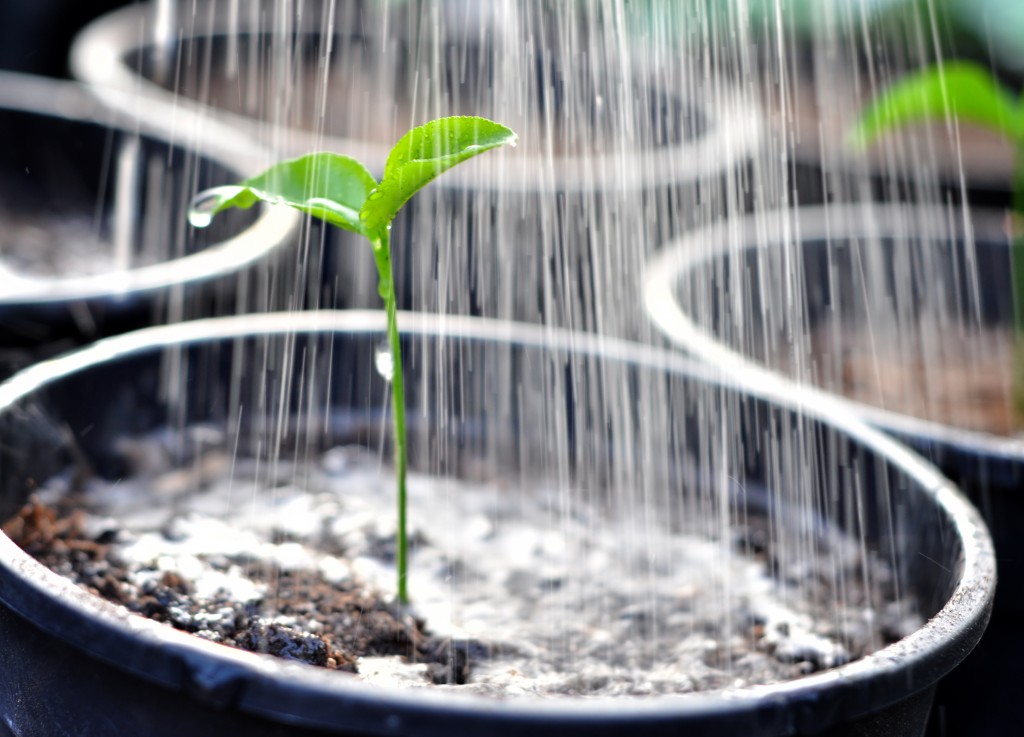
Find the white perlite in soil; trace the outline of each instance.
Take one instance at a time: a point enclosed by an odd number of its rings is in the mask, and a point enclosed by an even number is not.
[[[746,557],[736,541],[757,533],[750,528],[735,530],[736,540],[713,540],[669,532],[652,523],[645,532],[576,504],[569,512],[558,494],[529,494],[499,482],[484,485],[412,474],[409,479],[410,587],[414,613],[424,619],[428,633],[466,641],[470,660],[468,684],[433,687],[425,666],[395,658],[361,658],[358,676],[370,682],[457,689],[491,695],[651,695],[731,688],[786,680],[859,657],[920,624],[894,605],[871,607],[878,594],[856,589],[866,567],[884,589],[886,570],[872,562],[863,567],[857,544],[835,539],[828,570],[783,571],[784,586],[768,576],[766,556]],[[245,577],[248,566],[272,564],[283,570],[317,570],[331,582],[361,581],[393,598],[395,511],[393,480],[376,455],[358,447],[338,447],[309,464],[261,464],[232,458],[221,450],[203,453],[187,471],[165,472],[158,443],[133,441],[124,448],[142,470],[135,478],[111,485],[93,482],[88,489],[91,531],[117,530],[118,554],[130,563],[137,584],[171,573],[191,579],[194,596],[253,600],[274,594]],[[831,577],[844,580],[845,602],[821,582]],[[831,570],[838,559],[847,570]]]

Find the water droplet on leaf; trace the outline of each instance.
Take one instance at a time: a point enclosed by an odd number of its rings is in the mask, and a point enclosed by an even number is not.
[[[200,228],[208,227],[217,213],[225,202],[232,199],[245,188],[237,186],[224,186],[206,190],[197,194],[191,203],[188,213],[188,221],[193,227]]]
[[[203,228],[207,227],[211,224],[213,217],[212,213],[205,212],[197,208],[191,208],[188,213],[188,222],[194,227],[199,228]]]

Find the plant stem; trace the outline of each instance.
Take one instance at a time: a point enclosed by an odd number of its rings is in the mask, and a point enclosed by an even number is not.
[[[392,363],[392,374],[391,378],[393,419],[395,435],[394,440],[394,454],[397,489],[397,522],[396,545],[397,597],[400,604],[409,604],[407,581],[408,559],[406,472],[407,465],[404,384],[401,353],[397,323],[397,309],[393,273],[391,265],[388,227],[383,229],[372,242],[374,255],[379,275],[379,293],[384,301],[387,315],[387,331]]]

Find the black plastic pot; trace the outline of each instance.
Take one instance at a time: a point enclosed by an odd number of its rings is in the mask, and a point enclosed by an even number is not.
[[[726,503],[706,509],[710,529],[760,507],[780,529],[794,520],[865,536],[865,546],[893,564],[898,587],[927,623],[903,639],[851,664],[787,683],[673,698],[498,700],[459,694],[457,690],[412,692],[364,685],[343,674],[229,649],[139,618],[79,590],[0,537],[0,711],[11,734],[285,735],[587,735],[921,735],[936,683],[976,645],[986,624],[996,581],[990,540],[977,512],[932,468],[891,440],[774,382],[748,383],[696,366],[669,352],[600,337],[470,318],[439,318],[403,313],[412,466],[440,475],[471,468],[499,469],[522,491],[552,472],[593,501],[627,485],[648,489],[651,509],[687,509],[705,483],[719,489]],[[379,312],[309,312],[211,320],[139,331],[28,369],[0,386],[0,496],[9,509],[66,459],[85,457],[97,472],[114,479],[125,471],[113,448],[117,440],[162,427],[200,423],[226,433],[238,453],[273,452],[267,433],[281,433],[290,454],[352,441],[380,448],[388,387],[375,368],[385,320]],[[712,451],[725,428],[737,438],[733,450]],[[201,377],[166,393],[168,373],[180,377]],[[302,423],[290,423],[290,407],[308,408]],[[814,506],[787,514],[801,498]]]
[[[0,152],[0,215],[4,220],[4,271],[0,293],[0,341],[4,346],[52,352],[54,344],[65,346],[156,322],[234,311],[239,279],[254,281],[257,268],[265,265],[293,239],[299,219],[287,212],[266,210],[232,214],[207,232],[189,227],[186,218],[189,201],[198,188],[217,183],[251,169],[261,149],[234,136],[234,151],[201,151],[188,143],[184,132],[159,131],[109,112],[78,84],[6,73],[0,75],[0,128],[12,143]],[[74,250],[75,241],[80,252],[75,264],[54,266],[49,259]],[[54,254],[40,256],[41,242],[50,244]]]
[[[886,343],[908,362],[941,369],[941,358],[929,359],[922,346],[942,347],[943,343],[971,335],[959,348],[983,359],[978,366],[1005,367],[1002,380],[1011,385],[1012,343],[999,347],[981,336],[981,329],[1013,331],[1009,240],[1005,215],[992,211],[966,212],[953,208],[888,205],[866,205],[800,209],[761,215],[699,231],[666,246],[648,266],[644,296],[649,317],[672,343],[706,362],[743,371],[824,387],[811,390],[913,446],[961,486],[982,512],[992,531],[1004,580],[1021,581],[1018,562],[1024,557],[1019,531],[1024,515],[1024,440],[933,422],[824,393],[829,389],[839,392],[848,380],[844,366],[854,331],[871,329],[880,355]],[[946,692],[946,727],[950,733],[1001,734],[1012,708],[1011,686],[1024,672],[1020,663],[1002,656],[1022,643],[1016,620],[1024,609],[1021,586],[1004,584],[997,599],[991,637],[992,658],[974,655]],[[813,343],[795,336],[818,335]],[[862,348],[871,359],[873,348]]]
[[[327,149],[354,155],[379,172],[393,142],[412,124],[443,115],[458,114],[516,117],[502,121],[517,129],[528,150],[503,158],[500,166],[467,167],[439,181],[488,189],[568,191],[625,188],[698,179],[744,161],[758,140],[749,110],[719,91],[723,99],[713,107],[655,85],[652,74],[627,59],[622,61],[636,72],[614,70],[618,60],[588,61],[550,26],[557,11],[523,6],[512,16],[465,1],[448,0],[432,5],[414,2],[386,9],[375,3],[347,3],[332,16],[320,14],[328,5],[282,20],[267,17],[268,4],[253,2],[233,16],[228,6],[216,5],[182,25],[175,17],[160,18],[160,4],[136,4],[103,17],[79,34],[72,51],[72,68],[78,79],[103,87],[176,107],[182,117],[217,121],[261,139],[285,154]],[[629,143],[608,139],[612,113],[604,105],[578,110],[580,130],[567,129],[569,107],[590,96],[618,94],[614,84],[624,85],[623,97],[637,126]],[[277,108],[270,99],[247,103],[251,92],[269,94],[292,81],[286,108]],[[508,104],[510,95],[536,101],[541,110],[518,110]],[[290,55],[290,65],[276,80],[264,65]],[[567,29],[584,48],[594,28]],[[328,65],[326,94],[315,87],[324,83],[322,64]],[[115,108],[132,104],[123,97],[108,100]],[[624,160],[619,147],[625,145],[636,152]],[[263,65],[245,66],[251,58]],[[665,76],[680,70],[660,69]],[[331,56],[323,57],[330,41]]]
[[[71,64],[79,79],[138,95],[157,110],[171,109],[199,130],[212,122],[249,132],[285,156],[323,149],[354,155],[379,174],[391,146],[408,127],[446,114],[486,115],[512,127],[521,136],[518,149],[490,153],[442,176],[411,202],[392,231],[401,307],[547,323],[612,333],[641,321],[639,313],[621,316],[636,290],[644,243],[656,242],[689,222],[730,206],[729,197],[758,142],[757,116],[744,94],[716,80],[704,83],[700,64],[668,50],[649,69],[630,59],[623,49],[604,51],[613,31],[575,18],[576,6],[530,2],[498,8],[479,3],[451,1],[438,3],[341,3],[332,17],[315,4],[300,17],[279,18],[256,3],[232,17],[229,4],[218,4],[186,23],[164,23],[153,4],[135,5],[96,21],[76,39]],[[375,275],[370,252],[353,238],[331,232],[339,247],[324,247],[324,306],[377,307]],[[326,70],[321,66],[328,43],[332,52]]]

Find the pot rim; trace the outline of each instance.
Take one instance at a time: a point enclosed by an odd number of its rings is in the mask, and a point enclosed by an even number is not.
[[[699,359],[731,370],[772,375],[783,381],[793,381],[719,342],[711,333],[697,325],[678,303],[674,287],[683,275],[725,255],[756,248],[769,248],[802,240],[828,240],[851,228],[865,237],[875,238],[909,236],[916,225],[925,228],[924,237],[945,238],[951,232],[1010,246],[1004,227],[1005,213],[992,209],[956,212],[944,206],[864,203],[855,205],[829,205],[775,211],[741,218],[732,223],[722,221],[689,233],[664,245],[644,268],[643,297],[647,316],[668,340]],[[949,447],[967,455],[982,456],[1010,463],[1024,463],[1024,440],[950,426],[857,402],[812,386],[799,385],[810,397],[826,397],[878,428],[919,442]],[[913,224],[908,224],[907,212],[919,212]]]
[[[262,207],[255,222],[244,230],[221,242],[190,255],[137,268],[89,275],[50,279],[25,276],[3,270],[4,285],[0,295],[0,307],[29,304],[33,305],[96,299],[127,299],[140,294],[224,276],[265,258],[288,242],[298,228],[299,216],[287,208]],[[105,110],[85,86],[77,83],[0,70],[0,109],[46,117],[73,124],[90,124],[146,136],[205,155],[224,167],[241,174],[250,171],[262,150],[236,133],[232,138],[233,150],[205,150],[189,145],[173,123],[159,127]],[[127,104],[139,105],[142,101],[116,94]]]
[[[113,665],[173,689],[194,688],[247,712],[297,724],[328,727],[343,713],[349,727],[371,733],[408,730],[432,735],[431,721],[443,715],[457,717],[470,732],[474,726],[500,723],[546,735],[593,734],[596,727],[634,722],[699,725],[724,718],[758,735],[780,734],[809,718],[815,723],[865,714],[901,700],[930,685],[964,658],[980,637],[991,611],[996,576],[992,542],[978,513],[949,481],[913,452],[826,401],[821,402],[770,375],[740,376],[694,362],[673,351],[592,334],[470,317],[398,313],[404,335],[456,338],[564,350],[679,374],[751,395],[831,425],[901,469],[945,514],[961,538],[964,553],[961,579],[940,612],[912,634],[862,659],[822,673],[774,685],[652,699],[497,700],[469,695],[371,686],[336,673],[220,646],[135,615],[89,594],[34,560],[0,533],[0,561],[9,575],[0,576],[0,600],[31,620],[47,609],[73,615],[77,633],[63,625],[57,635]],[[316,311],[217,318],[150,328],[102,340],[88,347],[29,367],[0,385],[0,412],[50,381],[93,364],[161,348],[252,335],[292,335],[298,332],[384,334],[387,317],[380,311]],[[151,648],[146,658],[127,660],[124,655],[126,644]]]
[[[715,86],[716,111],[700,108],[708,121],[708,131],[693,142],[641,152],[564,157],[530,156],[523,152],[448,172],[434,184],[446,188],[467,187],[505,192],[586,192],[602,190],[631,191],[647,187],[693,184],[743,165],[761,144],[760,113],[753,96],[740,89]],[[131,70],[126,61],[126,52],[146,45],[142,39],[153,39],[165,22],[156,16],[157,8],[151,3],[130,5],[98,18],[79,33],[72,45],[69,64],[75,77],[95,86],[95,93],[111,108],[137,116],[152,126],[165,127],[170,119],[217,141],[228,131],[244,131],[253,138],[276,144],[273,127],[243,115],[225,111],[173,94]],[[343,137],[327,136],[288,127],[289,144],[281,154],[294,156],[317,150],[337,151],[370,162],[371,171],[383,165],[392,146]],[[196,36],[222,35],[231,32],[248,32],[249,18],[242,13],[232,21],[225,3],[214,6],[206,18],[210,24]],[[296,33],[319,33],[317,13],[308,13],[299,18]]]

